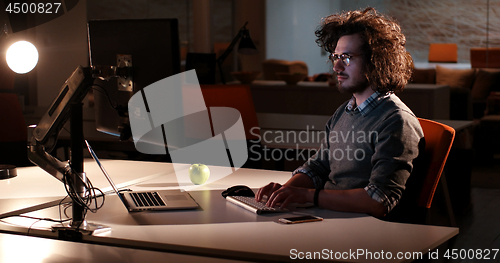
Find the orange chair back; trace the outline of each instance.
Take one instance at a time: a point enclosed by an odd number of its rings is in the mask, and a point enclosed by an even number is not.
[[[421,170],[424,174],[423,183],[417,202],[417,206],[425,208],[430,208],[434,195],[437,186],[444,168],[445,164],[455,136],[455,130],[449,126],[433,121],[419,118],[419,121],[424,133],[425,143],[425,148]]]
[[[251,133],[251,129],[255,127],[259,127],[256,113],[250,89],[249,85],[200,85],[205,102],[207,108],[212,107],[229,107],[237,109],[240,112],[247,140],[253,140],[258,139],[258,129]]]
[[[451,43],[431,43],[429,47],[428,61],[431,62],[451,62],[456,63],[458,60],[458,51],[457,44]]]
[[[500,47],[491,47],[487,48],[470,48],[470,62],[472,68],[500,68]]]

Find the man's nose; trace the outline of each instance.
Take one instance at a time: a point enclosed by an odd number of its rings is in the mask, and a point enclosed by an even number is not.
[[[335,62],[334,62],[333,66],[333,70],[336,72],[341,72],[345,70],[343,63],[340,59]]]

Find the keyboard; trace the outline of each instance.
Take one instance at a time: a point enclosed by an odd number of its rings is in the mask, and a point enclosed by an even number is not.
[[[254,197],[238,196],[228,196],[227,195],[226,200],[230,202],[246,209],[252,212],[257,214],[270,213],[279,213],[288,212],[290,211],[286,209],[282,209],[275,207],[269,207],[265,205],[265,202],[261,201],[262,202],[257,202]]]
[[[136,206],[141,207],[161,206],[165,206],[165,204],[157,192],[143,192],[135,193],[133,192],[129,194],[132,198]]]

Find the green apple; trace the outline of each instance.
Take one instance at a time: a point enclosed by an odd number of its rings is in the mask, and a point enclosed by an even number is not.
[[[210,176],[210,172],[209,167],[203,164],[194,164],[190,166],[189,171],[189,176],[191,181],[196,185],[200,185],[206,182]]]

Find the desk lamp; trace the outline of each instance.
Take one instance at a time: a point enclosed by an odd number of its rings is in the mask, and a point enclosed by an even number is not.
[[[10,45],[8,30],[7,24],[4,25],[2,32],[0,36],[0,41],[6,43],[9,47],[6,52],[6,59],[7,63],[11,70],[19,74],[24,74],[30,72],[37,65],[38,59],[38,52],[35,46],[31,43],[27,41],[22,40],[14,43]]]
[[[246,27],[248,23],[247,21],[239,31],[238,34],[234,37],[232,41],[228,47],[220,57],[216,60],[220,73],[222,84],[226,84],[222,71],[221,66],[224,61],[227,57],[232,51],[237,42],[241,39],[240,43],[238,47],[238,53],[246,55],[252,55],[257,53],[258,51],[253,42],[250,36],[249,31]]]
[[[7,63],[11,69],[15,72],[19,74],[24,74],[30,72],[36,65],[38,61],[38,52],[35,46],[29,42],[25,41],[18,41],[10,46],[6,53],[6,57]]]

